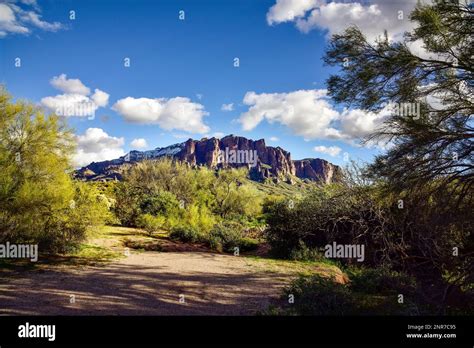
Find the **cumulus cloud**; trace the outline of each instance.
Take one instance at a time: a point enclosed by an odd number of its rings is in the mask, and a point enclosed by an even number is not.
[[[305,16],[307,12],[313,9],[317,6],[320,1],[314,0],[277,0],[276,4],[271,7],[267,13],[266,17],[267,19],[267,23],[270,25],[276,24],[289,21],[293,21],[297,18]]]
[[[248,112],[242,113],[239,120],[244,130],[251,130],[264,120],[270,123],[279,123],[286,126],[291,129],[293,133],[309,139],[324,137],[337,133],[337,130],[332,127],[332,123],[338,119],[339,113],[329,104],[326,90],[300,90],[287,93],[258,94],[254,92],[247,92],[242,103],[249,106]]]
[[[76,135],[77,149],[72,161],[76,167],[84,166],[94,162],[109,160],[125,155],[125,152],[122,147],[124,144],[124,137],[119,138],[108,135],[102,128],[88,128],[83,135]]]
[[[383,109],[380,113],[366,112],[358,109],[338,111],[329,103],[326,89],[315,89],[313,90],[302,90],[286,93],[258,94],[254,92],[247,92],[242,102],[249,107],[248,111],[241,114],[239,120],[244,130],[252,130],[265,120],[270,124],[277,123],[288,127],[293,134],[301,136],[306,140],[319,139],[334,139],[354,142],[372,133],[382,124],[389,112]]]
[[[133,139],[131,143],[130,144],[132,148],[137,149],[142,149],[147,147],[148,145],[145,139],[143,138],[139,138],[137,139]]]
[[[317,146],[312,149],[316,152],[322,153],[334,157],[338,156],[342,149],[336,146],[328,146],[330,147],[324,146]]]
[[[223,111],[233,111],[234,109],[234,104],[232,103],[228,103],[230,104],[222,104],[221,109]]]
[[[65,93],[71,94],[88,95],[90,94],[90,89],[83,84],[79,79],[68,79],[66,74],[60,74],[59,76],[55,76],[50,80],[50,84],[57,89]]]
[[[330,35],[341,32],[350,25],[354,25],[360,28],[363,33],[372,41],[383,34],[386,29],[389,39],[397,40],[401,38],[404,32],[413,29],[413,24],[408,17],[416,4],[416,0],[395,1],[373,0],[368,4],[361,1],[345,2],[342,1],[330,2],[319,0],[277,0],[267,13],[267,22],[271,25],[287,22],[294,22],[297,28],[302,32],[307,33],[314,29],[324,30]]]
[[[65,27],[60,22],[48,22],[43,20],[40,11],[39,7],[35,1],[20,1],[20,3],[13,1],[9,1],[0,3],[0,38],[13,34],[18,34],[29,35],[32,31],[32,29],[37,28],[41,30],[55,32]]]
[[[86,87],[79,79],[68,79],[66,74],[62,74],[54,77],[50,80],[51,85],[57,89],[66,93],[58,95],[45,97],[41,99],[41,104],[51,111],[59,115],[69,117],[73,116],[82,117],[94,117],[96,110],[100,107],[104,107],[108,104],[109,94],[99,89],[95,89],[93,94],[90,97],[90,88]]]
[[[357,139],[364,138],[380,128],[383,123],[390,114],[389,107],[388,107],[377,113],[364,111],[359,109],[345,110],[341,113],[340,119],[341,131],[340,133],[342,138],[349,139]]]
[[[275,142],[279,141],[279,138],[274,136],[273,136],[269,138],[270,141]]]
[[[94,93],[91,97],[92,101],[98,106],[100,107],[104,107],[107,106],[109,98],[109,94],[98,89],[96,89],[95,88]]]
[[[118,100],[111,108],[121,115],[127,122],[142,124],[156,124],[166,130],[182,130],[191,133],[197,133],[201,134],[207,132],[211,129],[203,122],[203,117],[208,115],[202,104],[192,102],[189,98],[182,97],[149,99],[151,98],[138,98],[129,97]]]

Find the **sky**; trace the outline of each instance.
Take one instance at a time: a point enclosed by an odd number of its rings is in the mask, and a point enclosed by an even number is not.
[[[257,139],[265,138],[267,145],[281,147],[291,153],[293,159],[320,157],[341,166],[349,159],[369,161],[383,149],[360,145],[360,138],[374,130],[383,120],[382,115],[344,107],[333,103],[327,95],[325,81],[338,68],[325,66],[322,60],[330,35],[341,31],[349,25],[358,25],[371,41],[387,30],[390,38],[397,41],[412,25],[407,16],[417,1],[351,1],[329,2],[318,0],[69,0],[0,0],[0,81],[16,99],[28,99],[47,111],[61,114],[74,130],[78,146],[74,159],[75,165],[82,166],[94,161],[116,158],[134,149],[147,150],[193,139],[231,134]]]

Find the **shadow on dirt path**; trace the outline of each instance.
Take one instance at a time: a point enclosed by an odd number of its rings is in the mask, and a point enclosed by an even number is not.
[[[2,278],[0,289],[0,314],[5,315],[252,315],[257,311],[266,309],[271,302],[277,300],[283,288],[294,275],[277,271],[269,271],[256,267],[244,257],[200,252],[144,252],[132,253],[129,257],[101,265],[66,268],[54,268],[43,270],[28,270],[14,273]],[[75,302],[70,303],[73,295]]]

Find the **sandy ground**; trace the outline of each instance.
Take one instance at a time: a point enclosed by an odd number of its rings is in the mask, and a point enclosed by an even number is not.
[[[132,252],[129,256],[109,263],[93,266],[61,267],[15,272],[6,276],[0,275],[0,315],[31,315],[253,315],[256,311],[266,309],[269,304],[280,296],[282,289],[296,275],[277,269],[269,270],[256,265],[256,261],[243,257],[203,252]],[[72,294],[76,302],[71,304]]]

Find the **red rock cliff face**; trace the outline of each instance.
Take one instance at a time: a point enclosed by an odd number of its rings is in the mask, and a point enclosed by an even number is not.
[[[279,179],[287,179],[292,176],[328,183],[332,182],[339,174],[340,168],[326,161],[319,159],[314,159],[293,161],[289,152],[286,151],[279,147],[272,147],[266,146],[264,139],[256,140],[256,141],[242,137],[230,135],[220,139],[213,138],[209,139],[195,140],[189,139],[185,144],[183,150],[175,156],[180,160],[185,161],[193,165],[205,165],[212,168],[240,167],[245,166],[249,168],[254,179],[262,179],[271,177]],[[224,153],[226,149],[240,151],[256,151],[258,160],[255,166],[248,164],[224,162],[220,164],[218,160],[220,150]]]
[[[215,138],[196,140],[190,139],[183,143],[147,151],[132,151],[127,155],[114,160],[92,163],[76,172],[76,176],[88,180],[99,180],[120,177],[120,168],[145,159],[153,160],[166,156],[185,162],[192,166],[205,166],[216,169],[234,167],[248,167],[250,178],[254,180],[263,180],[270,177],[273,181],[284,180],[292,184],[294,176],[304,179],[321,182],[326,184],[339,179],[341,172],[339,167],[321,159],[292,160],[290,153],[279,147],[266,146],[265,141],[261,139],[256,141],[242,137],[230,135],[220,139]],[[231,151],[253,156],[245,158],[252,161],[233,161],[228,158],[222,159],[222,155]]]
[[[295,168],[295,175],[300,178],[313,180],[316,181],[320,181],[326,184],[336,181],[341,180],[342,172],[340,167],[334,165],[322,159],[306,159],[302,160],[297,160],[293,161]]]

